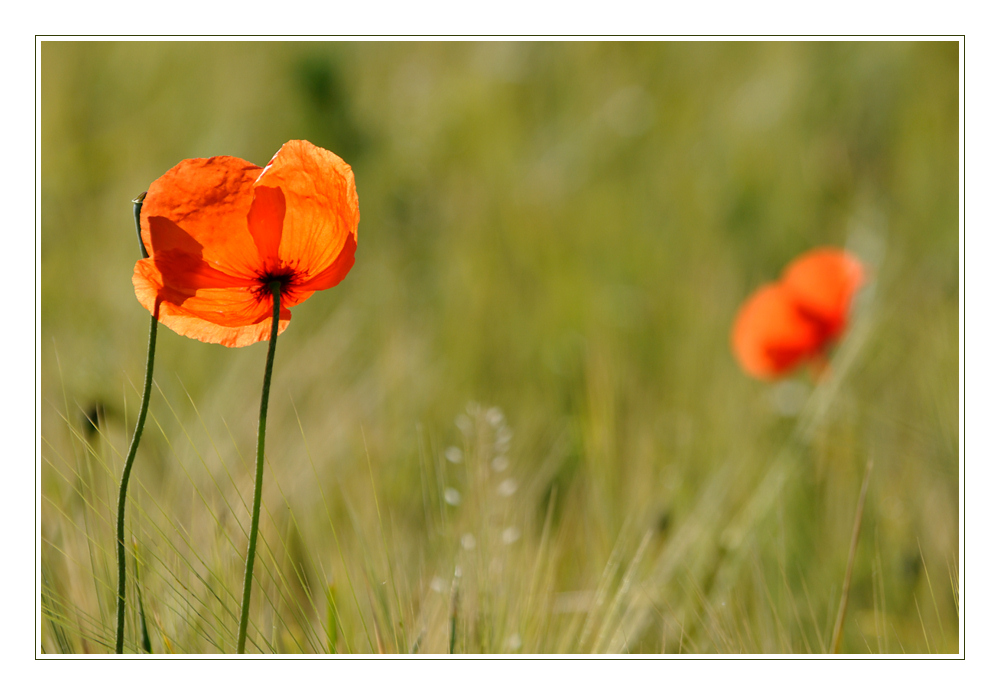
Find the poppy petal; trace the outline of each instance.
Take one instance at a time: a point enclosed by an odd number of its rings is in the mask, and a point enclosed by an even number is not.
[[[854,295],[864,282],[864,267],[854,256],[843,250],[832,248],[820,248],[802,255],[786,267],[781,283],[793,297],[800,310],[821,324],[824,341],[838,338],[846,325],[848,315]]]
[[[775,378],[795,368],[799,363],[820,351],[823,343],[819,328],[816,324],[798,310],[790,293],[781,285],[774,283],[760,288],[744,302],[737,315],[731,336],[732,349],[742,368],[752,376],[765,379]]]
[[[198,289],[232,287],[248,287],[258,284],[256,280],[230,275],[208,264],[202,259],[177,249],[163,251],[146,260],[155,266],[165,286],[181,292],[192,292]]]
[[[282,292],[282,307],[292,307],[302,303],[312,295],[314,291],[301,288],[295,285],[288,285]]]
[[[298,288],[316,291],[320,291],[334,287],[342,281],[354,265],[357,244],[355,235],[350,235],[336,261],[321,272],[309,279],[298,284]]]
[[[183,259],[174,264],[166,264],[158,257],[154,259],[142,259],[136,263],[135,275],[143,277],[150,286],[158,288],[158,298],[184,308],[187,312],[223,326],[233,326],[253,324],[271,315],[273,308],[268,294],[258,285],[250,285],[244,280],[234,279],[230,282],[217,284],[202,282],[205,277],[218,282],[220,273],[174,272],[173,265],[183,266]],[[162,272],[165,265],[169,268],[169,274]]]
[[[247,226],[257,248],[265,274],[279,272],[281,265],[279,254],[279,247],[282,236],[283,221],[286,213],[285,197],[281,189],[258,185],[253,192],[253,199],[247,219]]]
[[[262,302],[266,310],[263,317],[252,321],[244,317],[243,322],[236,321],[236,326],[231,317],[221,316],[218,311],[210,310],[219,306],[219,297],[208,299],[203,296],[188,297],[179,302],[174,302],[160,283],[156,268],[145,259],[137,262],[133,278],[136,295],[142,305],[152,314],[157,314],[159,321],[179,334],[205,342],[219,344],[229,347],[240,347],[269,339],[271,324],[271,308]],[[291,315],[287,308],[282,307],[279,316],[279,333],[283,332],[290,322]],[[238,298],[230,296],[225,304],[246,307],[246,296],[242,305]]]
[[[144,245],[151,256],[174,249],[196,256],[212,266],[230,275],[252,277],[260,265],[259,254],[253,238],[247,228],[247,218],[253,199],[253,184],[263,169],[237,157],[220,156],[206,159],[189,159],[181,162],[151,184],[144,200],[141,215],[141,232]]]
[[[352,169],[338,155],[301,140],[294,140],[284,144],[261,173],[254,188],[280,188],[284,196],[285,210],[278,252],[283,265],[295,271],[307,282],[336,264],[349,237],[356,237],[359,215],[358,201]],[[337,277],[333,271],[329,277]]]

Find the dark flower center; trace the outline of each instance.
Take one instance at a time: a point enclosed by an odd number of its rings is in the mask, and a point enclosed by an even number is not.
[[[271,293],[271,284],[279,281],[282,294],[289,285],[293,283],[297,275],[295,271],[288,269],[281,269],[277,271],[261,274],[258,278],[259,285],[253,290],[257,300],[262,301],[269,300]]]

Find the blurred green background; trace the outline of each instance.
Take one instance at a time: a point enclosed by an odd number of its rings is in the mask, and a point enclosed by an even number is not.
[[[844,634],[844,651],[957,651],[958,475],[958,44],[954,42],[483,42],[134,42],[43,42],[41,52],[42,532],[46,649],[100,651],[108,633],[113,493],[137,405],[149,324],[129,281],[138,255],[129,201],[181,159],[227,154],[263,165],[287,139],[305,139],[340,154],[355,170],[361,210],[357,264],[341,285],[298,306],[278,345],[269,419],[265,526],[274,574],[253,620],[262,651],[379,650],[447,651],[450,610],[458,614],[458,649],[468,651],[825,651],[833,625],[865,462],[875,460]],[[151,417],[136,466],[130,526],[150,567],[144,596],[157,616],[153,650],[231,651],[227,599],[218,588],[190,601],[210,579],[237,590],[264,344],[236,350],[193,341],[160,331]],[[859,300],[856,325],[834,361],[834,377],[815,388],[806,372],[774,386],[745,377],[730,355],[729,332],[739,302],[801,252],[821,245],[848,246],[868,264],[873,278]],[[332,642],[323,596],[334,599],[339,626]],[[214,633],[190,615],[219,614]]]

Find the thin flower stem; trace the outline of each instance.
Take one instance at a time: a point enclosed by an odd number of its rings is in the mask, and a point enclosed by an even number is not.
[[[281,287],[280,280],[269,283],[273,298],[273,308],[271,332],[262,390],[258,430],[255,483],[251,525],[246,561],[240,622],[239,627],[237,649],[238,654],[244,654],[248,623],[253,571],[260,512],[263,471],[266,420],[269,393],[279,322]]]
[[[126,574],[124,535],[124,522],[129,478],[143,430],[150,398],[158,321],[158,303],[150,319],[149,337],[143,390],[138,418],[123,470],[119,491],[116,528],[117,534],[118,592],[116,631],[116,654],[123,654]],[[140,214],[145,193],[133,200],[135,225],[142,257],[148,259],[148,254],[142,241],[140,225]]]

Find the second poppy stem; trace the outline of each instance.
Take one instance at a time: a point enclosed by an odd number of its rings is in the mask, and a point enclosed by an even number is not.
[[[269,392],[278,330],[281,299],[281,282],[276,281],[269,283],[273,299],[273,308],[271,332],[262,390],[258,428],[255,482],[249,542],[247,551],[237,649],[237,654],[243,654],[245,651],[256,544],[258,532],[263,470],[266,421]]]
[[[124,533],[124,522],[128,482],[144,427],[150,397],[158,320],[156,315],[152,315],[150,323],[145,379],[139,414],[136,427],[123,469],[119,492],[116,529],[117,533],[118,589],[116,632],[116,654],[123,654],[126,575]]]
[[[144,384],[136,426],[123,469],[119,491],[116,528],[117,540],[118,589],[116,623],[116,654],[123,654],[126,580],[126,572],[124,534],[125,510],[127,498],[127,489],[131,471],[143,431],[150,398],[158,320],[158,304],[151,315]],[[133,210],[136,230],[142,258],[149,258],[141,237],[140,214],[144,198],[147,193],[143,193],[133,200]]]

